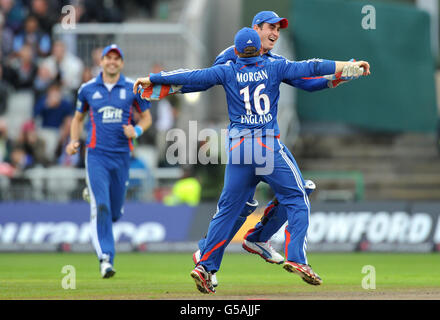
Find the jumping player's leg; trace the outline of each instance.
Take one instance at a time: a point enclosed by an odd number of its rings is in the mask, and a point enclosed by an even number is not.
[[[203,293],[211,293],[215,292],[213,281],[213,274],[219,270],[225,249],[230,240],[230,236],[240,214],[244,209],[246,201],[252,197],[259,179],[255,177],[255,171],[253,167],[249,165],[234,164],[233,159],[230,152],[229,161],[225,170],[224,186],[217,207],[217,211],[210,223],[205,241],[203,250],[200,251],[200,258],[191,274],[196,284],[198,290]],[[243,142],[244,138],[239,144]]]
[[[269,241],[274,234],[284,225],[287,220],[287,213],[286,209],[283,205],[279,203],[278,199],[275,196],[274,199],[269,202],[265,208],[263,216],[260,221],[256,224],[254,228],[250,229],[245,235],[244,240],[252,242],[265,242]],[[316,189],[315,184],[310,180],[306,180],[304,187],[308,197]]]
[[[225,172],[225,182],[223,190],[218,203],[218,210],[211,221],[208,230],[204,248],[201,252],[201,258],[199,263],[203,265],[207,271],[214,272],[219,270],[224,251],[230,238],[231,233],[240,213],[243,212],[246,201],[253,195],[255,189],[256,181],[254,177],[254,170],[251,166],[237,165],[227,165]]]
[[[279,202],[285,207],[287,215],[288,224],[285,230],[286,239],[285,244],[285,252],[286,260],[283,267],[288,271],[297,273],[302,279],[310,284],[318,285],[323,282],[316,273],[315,274],[308,264],[306,252],[307,248],[307,230],[309,225],[310,213],[310,205],[308,197],[304,187],[305,183],[303,179],[300,171],[293,156],[285,151],[286,147],[279,142],[279,148],[275,154],[275,169],[273,174],[264,177],[264,179],[273,189]]]
[[[254,199],[250,198],[246,203],[243,210],[237,218],[229,236],[226,245],[227,246],[231,241],[234,237],[237,232],[238,232],[245,222],[248,216],[254,212],[258,207],[258,201]],[[205,237],[199,240],[198,245],[200,251],[204,250],[206,239],[206,235]]]
[[[242,226],[246,220],[248,216],[256,210],[258,206],[258,201],[251,198],[251,200],[246,202],[246,204],[240,215],[238,216],[226,242],[224,247],[227,247],[236,234]],[[201,257],[200,253],[204,250],[206,243],[206,236],[199,240],[198,244],[199,250],[193,253],[193,262],[197,265]],[[216,272],[213,272],[212,277],[212,283],[214,287],[218,287],[218,282]]]

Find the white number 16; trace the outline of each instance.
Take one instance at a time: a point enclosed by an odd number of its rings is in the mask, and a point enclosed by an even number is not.
[[[265,94],[260,94],[261,91],[265,88],[265,84],[261,84],[255,89],[254,94],[254,105],[256,110],[259,115],[264,115],[270,112],[270,101],[269,97]],[[247,86],[240,91],[240,95],[244,95],[245,108],[246,110],[247,115],[252,115],[250,99],[249,86]],[[261,100],[263,100],[264,106],[264,110],[262,110],[261,105]]]

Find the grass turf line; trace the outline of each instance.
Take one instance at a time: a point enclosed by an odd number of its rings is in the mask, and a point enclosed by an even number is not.
[[[182,299],[207,298],[195,289],[195,285],[189,274],[193,267],[191,253],[125,253],[117,254],[115,262],[116,276],[110,279],[101,279],[98,262],[94,254],[64,253],[1,253],[0,258],[0,299]],[[244,253],[226,253],[218,277],[220,284],[215,295],[217,297],[245,299],[249,297],[288,299],[300,294],[326,294],[351,293],[355,294],[367,292],[361,287],[362,279],[367,275],[362,273],[362,268],[366,265],[374,266],[376,274],[376,292],[390,292],[440,290],[440,254],[409,254],[397,253],[393,254],[359,253],[312,253],[308,255],[309,262],[324,281],[323,286],[311,286],[306,284],[297,276],[284,271],[281,266],[265,263],[260,257]],[[67,275],[61,272],[65,265],[74,266],[76,274],[76,290],[66,290],[62,288],[62,279]]]

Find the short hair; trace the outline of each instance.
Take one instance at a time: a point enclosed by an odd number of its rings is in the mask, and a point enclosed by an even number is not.
[[[255,57],[260,55],[260,50],[254,46],[249,46],[245,48],[243,53],[238,52],[238,56],[241,58]]]

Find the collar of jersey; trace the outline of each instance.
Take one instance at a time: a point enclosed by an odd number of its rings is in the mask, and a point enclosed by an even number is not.
[[[256,57],[244,58],[237,58],[237,64],[241,64],[245,65],[252,64],[262,61],[263,61],[263,58],[260,56]]]
[[[267,55],[271,57],[273,57],[273,53],[269,50],[265,55]]]
[[[123,74],[121,73],[120,72],[120,76],[118,81],[115,86],[125,86],[125,78]],[[101,73],[97,76],[97,80],[96,83],[104,85],[102,72],[99,72]]]

